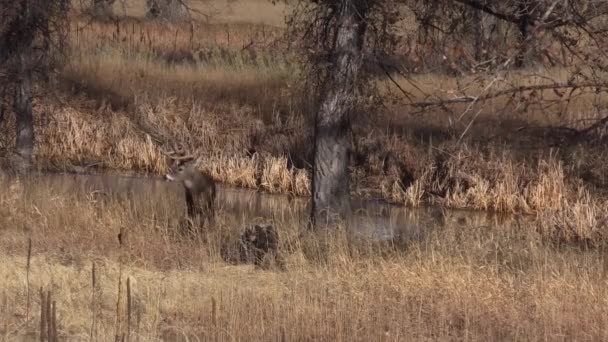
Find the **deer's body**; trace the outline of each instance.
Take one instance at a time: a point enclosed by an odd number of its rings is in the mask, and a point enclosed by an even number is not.
[[[195,161],[177,161],[171,168],[169,173],[165,177],[166,180],[180,182],[184,187],[188,218],[194,224],[201,224],[206,219],[211,223],[214,217],[214,205],[216,194],[216,186],[214,181],[210,175],[197,169]]]

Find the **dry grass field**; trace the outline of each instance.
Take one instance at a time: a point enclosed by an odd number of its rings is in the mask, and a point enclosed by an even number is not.
[[[462,223],[461,219],[445,217],[445,225],[416,240],[401,244],[354,240],[339,232],[308,237],[300,221],[287,217],[274,221],[282,236],[281,248],[288,270],[260,270],[227,262],[236,251],[234,242],[242,222],[221,209],[216,225],[199,241],[175,235],[176,222],[183,204],[174,205],[179,199],[177,189],[161,183],[150,185],[149,192],[120,193],[101,199],[73,181],[52,182],[43,177],[10,184],[4,182],[0,193],[2,237],[0,304],[0,334],[6,341],[37,340],[40,329],[40,290],[49,291],[56,304],[57,330],[61,340],[113,341],[116,335],[142,341],[252,340],[303,341],[307,340],[382,341],[427,340],[605,340],[608,308],[605,292],[607,263],[600,249],[585,251],[573,247],[548,245],[536,228],[543,223],[519,217]],[[28,239],[32,239],[31,258],[28,262]]]
[[[608,220],[606,150],[605,144],[556,144],[562,137],[546,127],[582,127],[605,113],[605,99],[583,95],[570,103],[567,113],[559,108],[523,108],[522,103],[506,105],[500,97],[479,111],[452,117],[438,109],[412,116],[410,107],[394,104],[357,113],[353,131],[353,157],[351,163],[351,193],[358,198],[385,200],[410,207],[432,205],[446,209],[472,209],[505,214],[485,222],[449,217],[457,214],[446,210],[444,224],[421,239],[404,243],[354,240],[341,231],[309,235],[300,219],[287,216],[271,219],[281,235],[280,251],[285,255],[287,270],[260,270],[232,263],[238,252],[238,236],[245,219],[220,207],[215,225],[195,240],[175,234],[184,205],[176,188],[155,182],[145,191],[125,191],[104,196],[75,182],[52,183],[41,179],[0,179],[0,321],[0,341],[39,341],[41,330],[41,289],[53,293],[59,340],[110,341],[122,336],[125,341],[170,341],[245,340],[309,341],[314,340],[369,341],[606,340],[608,319],[606,239]],[[121,20],[93,21],[74,12],[69,39],[69,59],[52,89],[41,89],[34,109],[37,113],[35,163],[41,171],[145,173],[154,178],[167,170],[161,149],[175,142],[203,158],[200,166],[225,185],[274,193],[306,196],[310,194],[311,133],[309,129],[310,105],[297,80],[302,69],[282,38],[285,5],[256,0],[194,2],[193,6],[205,15],[193,23],[170,23],[144,20],[144,1],[126,1],[126,18],[119,0],[114,7]],[[421,98],[426,91],[450,93],[463,83],[483,89],[483,83],[436,74],[415,76],[415,83],[396,78],[397,83]],[[504,84],[533,84],[548,76],[558,79],[566,77],[563,69],[546,69],[533,78],[509,75]],[[0,150],[9,149],[14,140],[9,119],[1,122]]]

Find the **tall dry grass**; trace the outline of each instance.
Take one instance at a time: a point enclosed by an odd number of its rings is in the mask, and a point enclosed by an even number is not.
[[[270,1],[260,0],[236,1],[226,0],[189,0],[188,5],[191,9],[191,17],[196,20],[211,23],[237,24],[248,23],[261,23],[278,27],[284,26],[284,19],[289,3],[283,2],[274,3]],[[113,8],[114,15],[119,18],[141,18],[145,17],[147,9],[145,0],[133,0],[124,2],[120,1],[115,2]],[[72,8],[76,13],[86,13],[88,3],[85,1],[73,1]]]
[[[170,98],[164,105],[153,108],[142,104],[137,122],[106,109],[106,115],[90,115],[85,122],[81,113],[69,108],[56,109],[54,119],[38,132],[40,144],[36,151],[40,166],[45,169],[78,170],[78,164],[121,170],[139,170],[158,174],[165,171],[167,164],[159,144],[153,137],[184,142],[188,149],[201,156],[200,169],[207,171],[218,181],[228,185],[262,190],[273,193],[291,193],[297,195],[310,195],[310,173],[304,168],[292,167],[288,156],[274,155],[262,150],[251,156],[246,152],[258,135],[257,127],[244,127],[225,135],[221,133],[223,123],[217,118],[213,121],[198,121],[210,114],[201,109],[187,113],[179,112],[183,107],[171,103]],[[455,148],[446,143],[431,152],[423,151],[407,142],[400,142],[394,150],[397,157],[411,165],[389,164],[386,168],[386,152],[370,154],[352,175],[352,194],[369,198],[381,198],[415,207],[425,203],[437,204],[450,208],[465,208],[509,212],[537,213],[544,210],[560,210],[569,208],[575,202],[594,203],[598,196],[588,187],[576,181],[575,170],[554,156],[521,161],[516,155],[495,149],[488,152],[466,145]],[[296,147],[302,137],[287,137],[288,149]],[[412,183],[405,184],[404,173],[414,173]],[[252,117],[252,126],[256,119]]]
[[[536,110],[530,117],[512,107],[495,113],[502,103],[496,102],[479,114],[462,140],[472,116],[456,122],[437,110],[418,117],[406,115],[409,109],[398,106],[358,114],[353,130],[352,195],[365,198],[380,198],[414,207],[432,203],[441,207],[532,214],[536,216],[497,216],[489,221],[478,216],[445,211],[440,223],[420,220],[420,231],[388,241],[357,239],[344,233],[346,225],[335,231],[311,235],[295,212],[306,205],[293,202],[289,210],[256,218],[257,204],[243,207],[227,202],[219,204],[216,225],[194,240],[178,234],[177,228],[185,210],[179,188],[151,180],[144,186],[110,176],[101,178],[115,189],[101,191],[90,184],[73,181],[54,182],[46,178],[0,179],[0,330],[3,340],[39,340],[42,325],[62,339],[106,341],[128,336],[128,340],[391,340],[605,340],[607,319],[605,233],[608,222],[605,212],[605,148],[576,145],[549,151],[545,143],[554,139],[551,133],[533,126],[544,124],[578,127],[600,114],[593,99],[581,99],[574,116],[560,117],[557,110],[548,117]],[[294,82],[300,69],[294,57],[280,50],[278,18],[259,2],[236,2],[233,14],[223,13],[208,23],[170,24],[141,20],[143,2],[127,1],[130,18],[105,23],[74,18],[70,42],[70,59],[60,76],[57,89],[36,103],[37,117],[36,163],[41,170],[91,171],[98,169],[163,173],[167,165],[160,148],[174,141],[202,157],[200,167],[226,185],[258,189],[273,193],[309,194],[311,140],[307,94],[299,91]],[[280,252],[285,255],[288,271],[254,270],[251,266],[235,264],[240,229],[254,221],[272,221],[281,236]],[[439,75],[423,75],[416,81],[427,90],[451,92],[457,80]],[[396,220],[419,214],[411,209],[393,208]],[[11,148],[12,135],[0,135],[0,150]],[[50,321],[40,315],[53,306],[57,312]],[[9,119],[2,123],[3,132],[13,132]],[[515,77],[508,82],[533,82]],[[48,292],[56,304],[47,304]],[[557,78],[561,70],[548,70]]]
[[[285,51],[280,29],[262,21],[170,23],[144,20],[135,16],[110,22],[92,21],[75,15],[70,36],[70,58],[60,76],[57,89],[37,103],[38,116],[36,158],[39,169],[85,172],[97,168],[158,174],[165,171],[166,161],[159,149],[175,142],[203,158],[200,167],[227,185],[258,189],[274,193],[309,194],[312,143],[310,125],[310,97],[297,86],[299,67],[296,57]],[[606,149],[582,144],[563,145],[556,151],[546,147],[561,138],[559,134],[538,125],[560,125],[577,128],[601,114],[602,100],[582,96],[573,101],[566,116],[559,110],[524,110],[517,103],[506,107],[501,98],[490,103],[476,116],[473,111],[461,117],[434,110],[419,116],[407,115],[408,108],[388,104],[386,108],[366,108],[357,114],[353,132],[353,157],[351,161],[351,194],[366,198],[380,198],[414,207],[426,204],[437,204],[445,207],[528,213],[566,210],[575,202],[591,207],[603,202],[606,170],[601,157]],[[416,87],[400,79],[399,83],[420,98],[427,92],[453,92],[464,84],[469,91],[485,88],[478,77],[459,79],[438,75],[422,75],[415,78]],[[562,80],[567,73],[560,68],[528,77],[514,73],[503,80],[503,84],[537,84],[549,77]],[[9,149],[14,139],[9,133],[0,136],[0,150]],[[8,119],[2,125],[4,132],[13,132]],[[462,113],[463,105],[455,105],[452,113]]]
[[[0,194],[1,278],[0,295],[2,299],[0,334],[7,340],[37,339],[40,332],[40,299],[34,294],[28,309],[26,288],[51,290],[55,306],[58,338],[105,341],[129,335],[132,340],[361,340],[604,340],[607,311],[605,258],[600,249],[555,248],[545,243],[533,220],[494,220],[493,225],[445,219],[445,225],[403,245],[352,239],[340,232],[315,235],[303,234],[305,226],[291,217],[273,221],[282,236],[281,250],[287,260],[287,271],[256,270],[246,265],[233,265],[229,262],[241,225],[234,213],[220,210],[217,224],[200,240],[185,239],[176,234],[177,221],[184,210],[177,189],[166,184],[149,182],[145,188],[119,191],[101,197],[85,184],[70,180],[58,182],[45,178],[3,182]],[[28,238],[32,240],[32,256],[27,267]]]

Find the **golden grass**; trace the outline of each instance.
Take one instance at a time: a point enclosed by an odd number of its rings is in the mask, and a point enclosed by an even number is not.
[[[40,143],[37,149],[37,158],[44,160],[45,167],[71,170],[70,166],[87,165],[102,161],[104,167],[122,170],[129,170],[135,168],[151,172],[160,172],[166,169],[165,158],[159,152],[158,148],[152,141],[149,136],[144,136],[126,117],[112,113],[106,113],[109,115],[90,116],[86,122],[78,119],[80,114],[70,107],[57,110],[56,120],[49,122],[40,133]],[[62,135],[43,134],[50,131],[60,131],[66,133]]]
[[[353,196],[385,199],[413,207],[430,204],[446,207],[537,214],[533,217],[477,215],[445,211],[439,222],[427,222],[419,211],[392,207],[390,220],[416,219],[423,228],[417,238],[382,242],[347,237],[341,230],[319,235],[308,234],[297,212],[305,209],[305,203],[296,199],[277,215],[253,198],[245,208],[226,200],[218,206],[218,222],[199,239],[186,239],[175,232],[186,208],[177,187],[151,180],[145,184],[103,176],[116,189],[99,192],[92,184],[29,179],[15,180],[0,179],[0,302],[0,336],[7,340],[39,339],[39,289],[51,290],[57,305],[59,339],[114,340],[116,335],[130,335],[130,340],[343,340],[353,341],[452,340],[605,340],[608,308],[605,291],[607,263],[601,248],[606,238],[606,197],[586,177],[603,182],[605,149],[574,147],[550,152],[517,150],[537,135],[510,130],[520,124],[546,123],[576,126],[598,113],[591,110],[599,102],[585,99],[573,105],[572,116],[522,116],[514,109],[492,117],[500,102],[486,108],[461,142],[458,138],[471,116],[450,127],[444,113],[432,111],[422,118],[400,115],[408,109],[397,107],[362,119],[353,129],[357,138],[351,170]],[[290,88],[298,66],[269,45],[279,31],[251,23],[278,21],[260,2],[235,2],[235,13],[218,15],[223,23],[195,24],[192,39],[188,25],[171,25],[133,20],[115,24],[95,22],[71,36],[71,59],[60,77],[61,91],[38,102],[35,110],[49,114],[37,119],[36,163],[41,169],[75,170],[88,165],[161,174],[167,166],[159,147],[165,142],[178,142],[202,157],[200,167],[224,184],[275,193],[310,194],[310,130],[306,130],[307,112]],[[239,230],[253,221],[272,222],[279,231],[288,271],[254,270],[251,266],[231,264],[236,256]],[[446,88],[431,90],[449,92],[455,80],[436,75],[421,77],[418,83]],[[130,16],[142,15],[141,2],[127,2]],[[30,269],[26,267],[28,238],[34,243]],[[279,196],[264,201],[284,206],[288,199]],[[3,135],[1,148],[10,147],[10,135]],[[513,135],[525,142],[514,144]]]
[[[183,40],[188,32],[175,33],[159,24],[136,24],[142,30],[139,34],[131,32],[129,23],[117,24],[125,27],[121,31],[110,24],[96,23],[81,30],[79,36],[70,36],[73,47],[72,56],[62,75],[64,85],[79,92],[83,92],[92,98],[105,99],[115,108],[126,107],[139,98],[156,98],[162,96],[179,96],[181,101],[191,102],[196,98],[199,105],[225,105],[235,104],[266,109],[282,94],[280,87],[287,75],[297,70],[284,59],[281,53],[270,50],[242,50],[243,46],[255,38],[259,29],[253,28],[251,33],[244,33],[242,39],[235,38],[230,42],[218,42],[213,29],[199,28],[205,35],[195,37],[197,46]],[[145,38],[150,35],[156,39],[146,42]],[[273,38],[269,35],[262,44]],[[244,28],[236,32],[248,31]]]
[[[606,237],[606,200],[600,186],[605,180],[605,149],[574,145],[557,151],[520,149],[550,137],[512,128],[540,124],[563,125],[578,128],[599,115],[602,100],[583,96],[572,103],[566,116],[534,110],[529,117],[516,105],[505,108],[500,99],[485,106],[463,139],[458,139],[473,117],[470,113],[454,124],[444,112],[432,111],[422,117],[403,115],[410,109],[398,106],[364,116],[353,127],[356,142],[351,170],[351,194],[367,198],[381,198],[414,207],[432,203],[441,207],[537,214],[533,217],[480,215],[445,211],[439,221],[428,222],[420,212],[398,207],[390,209],[390,220],[414,220],[423,228],[415,238],[381,242],[356,239],[343,234],[342,230],[316,235],[307,232],[298,212],[304,210],[305,202],[277,196],[260,204],[253,196],[245,208],[226,200],[219,205],[217,224],[196,240],[175,233],[185,210],[179,188],[152,180],[143,184],[125,178],[101,177],[115,189],[100,191],[93,185],[76,181],[51,182],[47,179],[0,180],[0,336],[7,340],[39,339],[39,289],[51,290],[57,305],[59,339],[114,340],[116,335],[130,335],[130,340],[346,340],[350,341],[445,340],[606,340],[608,305],[605,289],[608,265],[602,248]],[[142,21],[143,1],[127,1],[128,18],[117,23],[87,22],[75,16],[70,37],[70,60],[60,76],[60,91],[37,102],[37,132],[36,162],[39,169],[82,171],[82,166],[160,174],[167,168],[160,146],[175,141],[202,157],[200,167],[226,185],[258,189],[272,193],[310,194],[310,135],[306,96],[292,87],[299,66],[273,42],[281,32],[277,8],[256,0],[234,2],[232,11],[221,12],[208,23],[174,24]],[[250,266],[232,264],[238,252],[237,236],[245,224],[271,221],[279,231],[288,271],[255,270]],[[456,97],[457,79],[425,74],[415,80],[425,89]],[[511,74],[503,85],[541,82],[544,75],[562,79],[565,70],[550,70],[535,79]],[[473,79],[460,80],[470,92],[484,87]],[[223,1],[200,2],[201,11],[222,7]],[[0,148],[10,148],[12,134],[2,134]],[[30,269],[27,265],[28,238],[34,243]],[[288,209],[273,211],[264,206],[283,205],[290,203]],[[9,120],[3,121],[2,132],[12,132]],[[463,106],[453,106],[454,113],[462,114]]]
[[[258,189],[273,193],[292,193],[296,195],[310,195],[310,175],[306,169],[288,168],[288,158],[264,153],[247,156],[242,149],[251,142],[254,129],[246,129],[224,136],[220,134],[222,123],[207,120],[204,124],[197,125],[198,120],[209,117],[205,110],[189,111],[187,119],[182,119],[179,112],[167,110],[172,104],[166,104],[161,111],[155,111],[147,105],[139,111],[143,115],[136,123],[123,115],[107,110],[106,116],[100,112],[85,116],[71,108],[55,108],[53,119],[37,132],[40,143],[35,155],[43,169],[74,170],[74,166],[91,164],[112,169],[145,171],[158,174],[166,171],[166,159],[149,134],[140,127],[141,121],[154,132],[161,132],[160,136],[180,137],[179,142],[186,142],[201,158],[200,168],[210,173],[217,181],[233,186]],[[545,210],[560,210],[569,208],[572,202],[594,203],[596,196],[588,194],[590,189],[568,178],[573,171],[565,168],[559,160],[550,156],[536,161],[517,161],[517,157],[508,153],[496,151],[488,154],[463,144],[459,147],[419,155],[415,170],[419,175],[411,185],[405,188],[398,170],[384,175],[381,166],[375,171],[353,173],[353,194],[365,197],[380,197],[410,206],[418,206],[424,203],[438,204],[450,208],[467,208],[508,212],[536,213]],[[435,194],[443,192],[443,197]]]
[[[45,179],[23,179],[19,184],[3,181],[0,193],[0,277],[5,280],[0,287],[0,335],[9,340],[36,338],[39,332],[39,288],[50,289],[57,304],[58,335],[62,338],[113,340],[116,334],[147,340],[358,340],[604,340],[607,315],[605,260],[599,250],[555,249],[542,243],[543,235],[533,228],[538,224],[525,220],[519,228],[514,220],[461,224],[446,218],[443,228],[426,227],[428,232],[419,239],[396,245],[354,240],[341,234],[301,235],[304,228],[294,217],[274,220],[282,238],[281,249],[288,263],[287,272],[255,270],[247,265],[231,265],[223,260],[235,250],[233,244],[243,223],[231,212],[220,210],[217,226],[206,232],[207,239],[192,241],[174,234],[183,206],[176,188],[151,182],[131,192],[120,191],[96,201],[85,183]],[[26,279],[27,238],[34,242],[28,283]],[[30,309],[26,308],[28,284],[32,292]],[[95,267],[95,286],[91,281],[93,263]],[[122,247],[115,237],[122,231]],[[127,278],[131,296],[127,298]]]
[[[192,9],[192,15],[194,19],[208,21],[212,23],[227,23],[231,24],[248,23],[262,23],[275,26],[284,26],[284,18],[287,8],[285,2],[278,2],[274,5],[271,1],[261,0],[231,1],[232,0],[191,0],[187,2]],[[146,13],[145,0],[124,1],[125,6],[124,10],[122,1],[116,1],[113,8],[114,14],[120,17],[124,15],[128,17],[143,18]],[[74,1],[73,6],[78,12],[80,9],[80,2]]]
[[[576,185],[568,183],[564,169],[560,162],[550,157],[540,160],[536,166],[523,163],[517,164],[513,162],[513,158],[506,153],[501,156],[492,155],[487,159],[474,155],[479,152],[465,148],[456,151],[444,164],[440,164],[439,168],[446,168],[438,171],[448,173],[442,177],[443,182],[439,181],[438,188],[446,190],[445,200],[448,207],[461,208],[469,208],[507,212],[535,212],[543,210],[558,210],[568,206],[568,200],[576,197]]]
[[[294,85],[299,68],[295,59],[274,43],[282,29],[259,24],[255,21],[175,24],[129,18],[113,22],[88,21],[75,15],[70,36],[70,58],[59,79],[59,91],[37,103],[37,112],[48,113],[37,122],[36,164],[42,169],[82,171],[84,166],[159,174],[165,171],[166,161],[160,151],[164,144],[176,142],[203,158],[199,168],[210,172],[217,181],[233,186],[252,188],[274,193],[310,194],[310,160],[312,147],[307,94]],[[426,204],[436,204],[444,207],[527,213],[566,210],[574,203],[602,204],[603,196],[597,185],[605,184],[605,167],[596,156],[605,154],[604,150],[569,145],[554,153],[541,146],[553,136],[535,127],[540,124],[561,125],[578,128],[601,114],[602,100],[583,95],[570,104],[569,112],[561,116],[560,111],[541,112],[538,108],[523,113],[520,100],[507,107],[501,98],[458,118],[465,106],[452,106],[453,114],[432,110],[422,116],[407,116],[408,108],[397,105],[358,117],[353,129],[355,157],[351,166],[351,194],[366,198],[380,198],[414,207]],[[479,76],[457,79],[439,75],[419,75],[414,80],[421,89],[457,97],[459,87],[474,93],[488,84]],[[513,84],[537,84],[549,77],[564,80],[569,70],[555,68],[532,75],[508,74],[497,85],[498,89]],[[11,148],[12,134],[5,134],[0,140],[0,149]],[[401,85],[422,98],[415,88],[398,78]],[[5,120],[3,131],[12,131]],[[252,4],[236,2],[234,6],[248,6]],[[536,151],[527,149],[541,145]]]

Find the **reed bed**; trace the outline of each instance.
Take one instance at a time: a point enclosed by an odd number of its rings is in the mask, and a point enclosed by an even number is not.
[[[156,109],[149,104],[142,104],[136,112],[139,118],[129,118],[127,113],[103,109],[95,113],[84,114],[75,108],[48,108],[55,113],[51,119],[38,129],[39,146],[36,151],[36,157],[42,169],[74,171],[90,165],[93,171],[97,168],[160,174],[166,171],[167,161],[161,150],[176,141],[201,158],[200,169],[210,173],[217,181],[230,186],[258,189],[269,193],[289,193],[300,196],[310,195],[310,171],[307,164],[296,165],[291,157],[310,153],[310,146],[304,144],[309,138],[303,135],[272,134],[271,130],[252,114],[238,110],[221,116],[204,109],[177,104],[174,98],[165,98]],[[366,198],[379,198],[414,207],[426,204],[440,205],[449,208],[486,210],[517,213],[538,213],[544,210],[556,211],[569,208],[573,202],[595,203],[603,198],[593,185],[579,182],[583,172],[588,172],[583,163],[566,165],[560,154],[546,155],[539,154],[523,158],[516,152],[465,144],[454,147],[450,141],[438,145],[431,151],[410,142],[387,143],[382,141],[368,144],[385,144],[382,151],[366,151],[364,147],[359,147],[365,159],[352,167],[351,191],[354,196]],[[226,123],[240,119],[242,124],[226,133]],[[286,124],[276,130],[292,131],[296,129]],[[396,138],[384,136],[387,142]],[[251,155],[252,146],[256,152]]]

